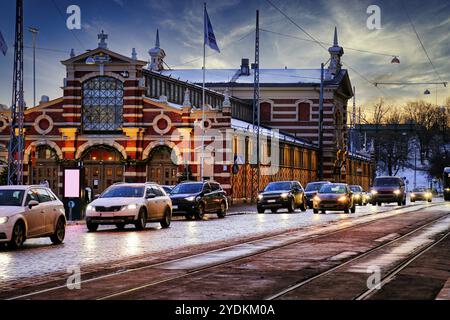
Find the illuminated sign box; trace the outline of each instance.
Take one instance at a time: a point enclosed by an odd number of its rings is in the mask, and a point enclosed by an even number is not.
[[[64,172],[64,197],[67,198],[80,198],[81,182],[81,173],[80,169],[65,169]]]

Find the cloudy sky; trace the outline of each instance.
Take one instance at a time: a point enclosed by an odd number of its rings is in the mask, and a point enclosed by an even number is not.
[[[356,87],[358,104],[367,107],[382,97],[388,102],[401,104],[409,100],[424,99],[435,104],[436,85],[384,87],[377,88],[371,83],[387,81],[440,82],[450,80],[450,2],[446,0],[385,0],[381,1],[365,0],[270,0],[312,36],[320,41],[331,44],[334,26],[338,28],[340,45],[345,48],[344,63],[349,70],[352,82]],[[201,68],[203,27],[202,14],[203,0],[25,0],[25,25],[39,28],[37,59],[37,97],[46,94],[52,99],[60,96],[65,71],[60,61],[68,58],[71,47],[80,53],[97,47],[97,35],[103,28],[109,35],[109,49],[127,55],[135,47],[141,60],[148,60],[147,50],[154,45],[156,28],[160,29],[161,43],[167,54],[166,63],[173,68]],[[261,29],[268,30],[261,32],[261,68],[315,68],[330,57],[326,51],[313,41],[296,26],[290,22],[265,0],[209,0],[207,4],[210,17],[222,52],[208,57],[208,68],[238,68],[242,57],[254,58],[254,29],[256,8],[260,10]],[[6,57],[0,54],[0,104],[11,104],[15,0],[0,1],[0,30],[9,46],[9,50]],[[25,32],[25,95],[28,106],[32,105],[32,64],[31,35]],[[70,32],[66,27],[66,8],[74,3],[81,8],[82,29]],[[378,5],[381,10],[381,30],[369,30],[365,23],[369,16],[366,12],[369,5]],[[450,87],[438,86],[438,103],[442,104],[450,94]],[[408,13],[436,70],[430,64],[413,30]],[[392,65],[390,56],[398,55],[401,61],[401,65]],[[366,53],[357,50],[370,51],[389,55]],[[423,93],[428,88],[432,94],[425,97]]]

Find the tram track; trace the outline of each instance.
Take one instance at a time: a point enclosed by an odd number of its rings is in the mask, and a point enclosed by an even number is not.
[[[225,261],[189,270],[183,274],[155,281],[150,282],[137,286],[105,295],[102,295],[95,298],[97,300],[120,299],[122,296],[158,285],[178,280],[216,268],[235,263],[248,258],[256,257],[260,255],[296,244],[328,237],[336,234],[365,226],[383,219],[389,219],[403,213],[393,213],[386,217],[371,219],[368,221],[357,223],[353,225],[342,227],[338,226],[336,230],[319,234],[312,234],[303,238],[287,241],[282,244],[259,250],[253,253],[241,255]],[[125,274],[142,270],[157,268],[167,264],[181,262],[187,259],[200,258],[206,255],[219,253],[225,250],[230,250],[247,245],[259,244],[258,242],[266,241],[275,239],[281,235],[277,234],[272,236],[249,241],[227,247],[209,251],[185,257],[156,263],[140,267],[89,279],[83,282],[83,284],[97,281],[101,281],[108,278],[117,277]],[[393,240],[378,246],[350,260],[352,261],[367,255],[369,253],[386,246],[426,227],[440,219],[447,216],[440,216],[440,218],[431,221]],[[54,287],[13,297],[7,300],[27,299],[31,299],[50,292],[63,289],[67,289],[65,285]],[[349,262],[347,262],[324,272],[321,275],[331,272],[337,268],[341,267]],[[422,210],[427,207],[422,207],[409,211],[406,213],[412,213]],[[296,230],[283,235],[284,236],[300,232]],[[305,281],[310,282],[318,276],[315,276]]]

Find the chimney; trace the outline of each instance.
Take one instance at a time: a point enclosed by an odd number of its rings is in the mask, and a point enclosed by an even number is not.
[[[40,102],[40,104],[49,102],[50,100],[48,96],[44,95],[42,95]]]
[[[249,60],[248,58],[243,58],[241,64],[241,71],[240,75],[243,76],[248,76],[250,75],[250,71]]]

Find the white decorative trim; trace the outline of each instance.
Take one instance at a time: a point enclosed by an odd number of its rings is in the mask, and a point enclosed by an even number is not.
[[[46,114],[42,114],[36,118],[34,122],[34,128],[36,131],[37,132],[42,135],[45,135],[49,133],[53,130],[54,126],[54,123],[52,118]],[[45,119],[49,122],[49,126],[47,129],[43,130],[39,125],[40,121]]]
[[[160,134],[160,135],[164,135],[169,132],[172,128],[173,124],[172,125],[172,120],[166,115],[162,113],[161,114],[155,117],[152,124],[154,131]],[[162,119],[166,121],[167,123],[167,125],[166,129],[162,130],[157,125],[159,120],[163,120]]]
[[[57,154],[58,158],[62,159],[64,158],[63,153],[59,146],[54,142],[50,140],[46,139],[40,139],[42,140],[35,141],[31,143],[25,151],[24,154],[24,164],[28,164],[29,155],[30,155],[33,146],[34,147],[44,146],[46,145],[54,150],[55,150],[56,154]]]
[[[162,141],[154,141],[149,144],[145,149],[143,152],[142,156],[142,160],[147,160],[152,150],[153,149],[157,147],[166,145],[167,146],[172,149],[172,153],[171,157],[174,164],[179,165],[183,164],[183,160],[181,154],[181,153],[178,147],[174,142],[170,141],[160,140]]]
[[[101,139],[97,140],[91,140],[85,143],[79,147],[76,153],[75,158],[78,159],[80,158],[83,152],[91,147],[95,146],[106,145],[114,148],[119,152],[121,153],[124,159],[127,159],[127,153],[124,147],[118,143],[113,140],[108,139]]]

